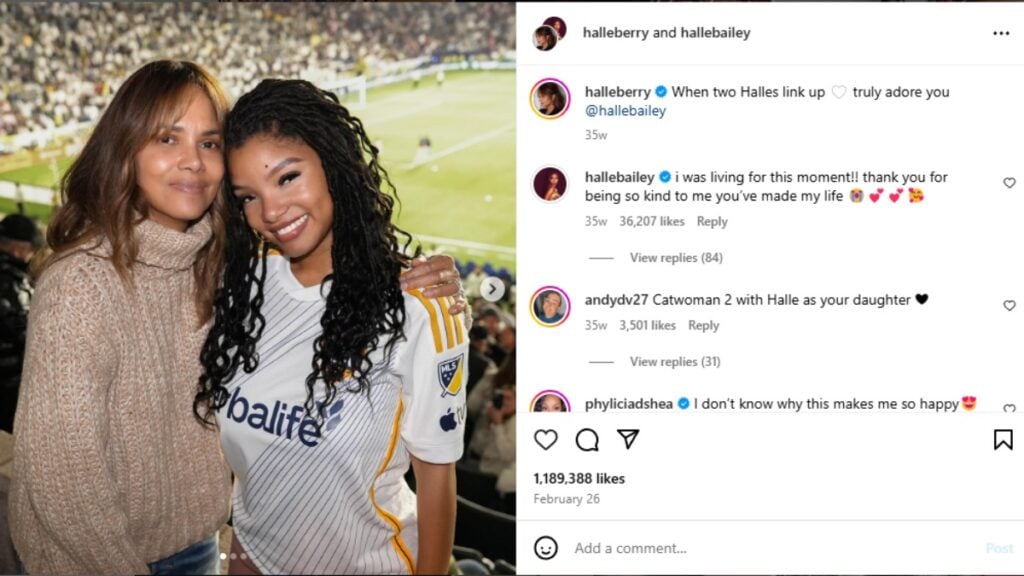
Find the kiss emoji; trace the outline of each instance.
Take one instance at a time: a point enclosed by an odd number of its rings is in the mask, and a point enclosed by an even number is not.
[[[972,396],[963,396],[962,399],[962,407],[964,411],[973,411],[976,406],[976,397]]]

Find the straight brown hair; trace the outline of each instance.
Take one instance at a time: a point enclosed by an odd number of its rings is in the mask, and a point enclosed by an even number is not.
[[[230,105],[226,92],[215,76],[198,64],[186,61],[161,60],[146,64],[131,75],[117,91],[82,150],[61,181],[62,203],[51,220],[47,232],[47,242],[54,252],[43,267],[89,244],[98,245],[104,238],[109,241],[112,249],[111,260],[116,272],[127,285],[134,286],[131,269],[138,256],[138,242],[134,233],[134,226],[148,215],[148,207],[137,185],[135,158],[145,145],[160,132],[162,126],[169,125],[182,116],[190,103],[186,93],[196,86],[210,99],[221,127]],[[223,194],[219,191],[210,210],[213,232],[210,241],[199,251],[193,270],[196,283],[196,304],[201,326],[212,317],[214,295],[219,283],[224,258],[225,224],[222,210]]]

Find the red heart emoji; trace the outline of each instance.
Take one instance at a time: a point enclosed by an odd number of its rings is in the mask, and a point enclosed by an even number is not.
[[[878,201],[880,197],[880,194],[874,193],[872,194],[868,194],[870,199],[873,203]]]
[[[896,202],[897,202],[900,196],[897,194],[893,193],[889,195],[890,200],[895,203]]]

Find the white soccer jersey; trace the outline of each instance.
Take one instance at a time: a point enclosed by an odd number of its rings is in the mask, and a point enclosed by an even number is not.
[[[465,408],[466,337],[462,317],[447,312],[452,299],[427,300],[419,293],[405,293],[405,340],[395,345],[390,364],[383,363],[384,337],[371,357],[370,394],[340,391],[328,409],[322,432],[303,413],[306,377],[311,371],[314,339],[321,333],[320,321],[326,305],[318,286],[305,288],[293,277],[286,257],[270,256],[262,311],[267,323],[257,347],[260,367],[251,375],[241,370],[228,385],[229,401],[217,414],[223,450],[236,476],[233,515],[235,535],[262,573],[392,574],[413,572],[417,553],[416,500],[403,478],[410,464],[409,454],[432,463],[455,462],[462,455]]]

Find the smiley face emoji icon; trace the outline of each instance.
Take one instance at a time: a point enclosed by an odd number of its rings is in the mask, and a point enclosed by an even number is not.
[[[551,536],[542,536],[536,540],[534,548],[536,556],[542,560],[550,560],[556,556],[558,549],[558,544]]]

